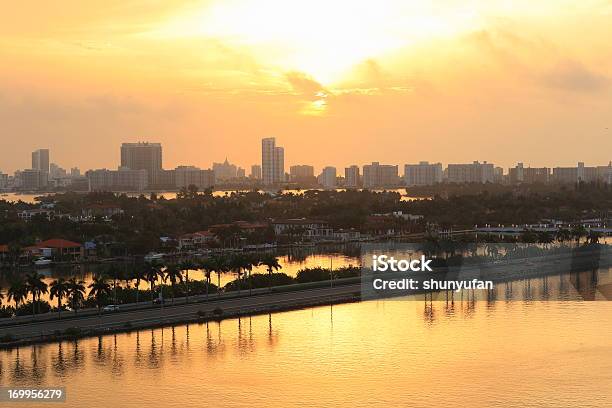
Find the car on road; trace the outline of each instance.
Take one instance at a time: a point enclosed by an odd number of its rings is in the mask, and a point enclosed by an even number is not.
[[[103,310],[105,312],[112,312],[119,311],[119,307],[120,306],[111,304],[104,307]]]

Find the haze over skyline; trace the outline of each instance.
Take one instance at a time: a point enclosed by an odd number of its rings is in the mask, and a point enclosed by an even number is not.
[[[205,168],[226,158],[244,168],[260,161],[260,139],[273,135],[285,148],[285,166],[301,163],[340,167],[374,161],[398,164],[425,161],[451,163],[487,160],[507,169],[520,161],[532,166],[576,165],[577,160],[600,166],[608,163],[612,149],[612,24],[612,2],[599,0],[526,2],[462,1],[322,1],[301,2],[273,0],[196,1],[93,0],[86,3],[74,0],[44,2],[28,0],[5,5],[0,20],[0,170],[7,172],[29,167],[31,150],[50,147],[52,162],[83,168],[117,167],[121,142],[158,141],[164,145],[164,168],[188,163]]]

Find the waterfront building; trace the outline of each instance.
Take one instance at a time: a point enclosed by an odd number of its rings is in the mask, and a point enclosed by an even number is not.
[[[328,167],[323,168],[322,172],[319,177],[318,181],[321,186],[326,189],[332,189],[336,188],[336,167],[326,166]]]
[[[61,167],[57,164],[55,163],[51,163],[49,167],[49,175],[51,179],[66,178],[67,174],[66,170]]]
[[[251,171],[249,176],[251,179],[260,180],[261,180],[262,176],[262,169],[260,165],[252,165],[251,167]]]
[[[19,180],[18,185],[24,190],[30,191],[42,189],[48,185],[48,172],[41,171],[40,169],[26,169],[15,173]]]
[[[0,171],[0,189],[4,189],[8,188],[9,181],[8,174],[5,174]]]
[[[284,160],[284,148],[276,146],[275,139],[274,137],[270,138],[266,138],[262,139],[262,174],[263,184],[266,185],[281,183],[285,181]]]
[[[212,169],[213,169],[216,180],[221,181],[225,181],[233,179],[237,177],[237,171],[238,169],[236,165],[230,163],[226,157],[224,163],[213,163]]]
[[[139,142],[137,143],[123,143],[121,147],[121,167],[132,170],[145,170],[147,173],[148,186],[153,187],[158,185],[161,171],[162,171],[162,147],[160,143]]]
[[[352,165],[345,168],[345,188],[356,188],[360,186],[360,168],[356,165]]]
[[[302,185],[309,185],[314,186],[317,184],[317,180],[314,174],[314,167],[309,165],[295,165],[290,167],[289,180],[294,183],[298,183]]]
[[[508,182],[507,181],[507,175],[504,175],[504,171],[502,167],[498,166],[494,168],[494,183],[500,184]]]
[[[99,169],[86,171],[86,176],[89,182],[89,191],[142,191],[146,189],[148,185],[148,173],[145,169],[138,170],[134,170],[127,168],[121,167],[117,170]]]
[[[442,182],[443,172],[441,163],[430,163],[426,161],[422,161],[417,164],[406,164],[404,167],[404,179],[407,186],[422,185],[431,185]]]
[[[557,167],[553,168],[553,179],[555,182],[564,184],[566,183],[589,182],[593,182],[597,180],[597,167],[585,167],[584,162],[579,162],[576,167]]]
[[[39,149],[32,152],[32,164],[31,169],[38,170],[45,173],[49,173],[50,164],[49,159],[49,149]]]
[[[194,166],[179,166],[174,170],[175,176],[175,184],[177,188],[185,188],[191,185],[195,185],[198,189],[202,190],[214,187],[216,176],[214,170],[203,170]]]
[[[494,165],[485,161],[482,163],[475,161],[470,164],[449,164],[447,167],[447,178],[448,182],[455,183],[494,183]]]
[[[333,228],[331,228],[328,222],[320,220],[301,218],[297,219],[275,220],[271,222],[271,224],[276,236],[299,236],[304,239],[313,241],[333,239]]]
[[[315,177],[314,176],[314,167],[309,165],[294,165],[290,167],[290,178],[293,182],[295,179]]]
[[[607,166],[597,166],[597,180],[606,184],[611,185],[612,185],[612,162],[611,160]]]
[[[378,162],[373,162],[369,165],[363,165],[363,188],[387,188],[396,186],[399,180],[398,173],[398,165],[382,165]]]
[[[512,184],[527,183],[525,184],[540,183],[548,183],[550,180],[550,169],[545,167],[539,168],[524,167],[523,163],[518,163],[515,167],[509,169],[509,182]]]
[[[31,169],[36,170],[40,172],[39,176],[38,187],[31,189],[38,189],[46,187],[48,184],[49,173],[50,169],[49,156],[49,149],[39,149],[32,152],[32,164]],[[26,177],[33,177],[35,177],[31,174]],[[31,178],[27,181],[33,181],[33,179]]]

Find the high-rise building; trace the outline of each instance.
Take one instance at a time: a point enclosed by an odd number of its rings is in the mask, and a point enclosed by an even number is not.
[[[384,188],[393,187],[398,184],[398,165],[382,165],[378,162],[373,162],[369,165],[363,165],[363,188]]]
[[[324,167],[318,179],[319,183],[323,188],[327,189],[331,189],[336,188],[336,167],[326,166],[328,167]]]
[[[194,166],[179,166],[174,170],[177,189],[187,187],[190,185],[194,185],[202,190],[213,187],[215,183],[215,172],[212,170],[203,170]]]
[[[611,160],[607,166],[597,166],[597,178],[599,181],[609,185],[612,184],[612,162]]]
[[[262,177],[262,169],[260,165],[252,165],[251,168],[251,172],[249,176],[251,179],[260,180]]]
[[[5,174],[0,171],[0,189],[4,189],[8,188],[8,174]]]
[[[74,167],[70,169],[70,176],[73,178],[77,178],[81,176],[81,173],[79,168],[78,167]]]
[[[552,177],[555,182],[560,183],[595,182],[599,180],[605,181],[607,175],[605,170],[606,166],[599,166],[603,169],[599,171],[599,167],[585,167],[584,162],[579,162],[576,167],[557,167],[553,168],[553,173]],[[602,177],[600,180],[600,174]]]
[[[441,163],[430,163],[426,161],[422,161],[417,164],[406,164],[404,167],[404,177],[406,185],[410,186],[419,185],[431,185],[442,182],[443,171]]]
[[[162,170],[162,147],[160,143],[139,142],[137,143],[123,143],[121,147],[121,167],[133,170],[145,170],[147,173],[149,187],[155,186],[159,184],[160,173]]]
[[[38,177],[39,179],[39,184],[37,188],[38,189],[46,187],[48,183],[50,167],[49,158],[49,149],[38,149],[32,153],[32,170],[38,170],[40,173]],[[31,179],[30,175],[27,176]]]
[[[244,168],[238,167],[236,171],[236,177],[239,178],[244,178],[246,177],[246,173]]]
[[[49,172],[50,176],[52,179],[57,178],[66,178],[67,174],[66,170],[55,163],[51,163]]]
[[[48,185],[48,172],[45,172],[38,169],[26,169],[16,173],[19,179],[18,185],[24,190],[31,191],[38,190],[42,189]]]
[[[504,175],[504,171],[502,167],[498,166],[494,168],[494,182],[498,184],[501,184],[506,182],[508,178]]]
[[[290,177],[291,181],[295,181],[300,179],[304,179],[314,177],[314,167],[309,165],[294,165],[290,167]]]
[[[284,163],[284,149],[281,147],[277,147],[275,143],[275,138],[266,138],[262,139],[262,176],[263,184],[268,185],[285,182]]]
[[[355,188],[359,187],[360,183],[360,168],[356,165],[352,165],[352,166],[345,168],[345,187],[350,188]]]
[[[447,176],[448,182],[457,183],[494,183],[494,165],[485,161],[482,163],[475,161],[470,164],[449,164],[447,168]]]
[[[229,162],[227,157],[223,163],[214,163],[212,168],[214,172],[216,180],[223,181],[233,179],[237,177],[237,166]]]
[[[32,164],[31,168],[35,170],[39,170],[45,173],[49,173],[49,168],[50,164],[49,159],[49,149],[38,149],[32,153]]]
[[[149,185],[148,180],[148,173],[145,169],[139,170],[133,170],[125,167],[121,167],[117,170],[110,170],[106,169],[90,170],[86,172],[86,176],[89,182],[89,191],[143,191]]]
[[[528,184],[537,183],[548,183],[550,179],[550,169],[545,167],[539,168],[524,167],[523,163],[519,163],[513,168],[509,168],[508,175],[509,182],[512,184],[519,184],[524,183]]]

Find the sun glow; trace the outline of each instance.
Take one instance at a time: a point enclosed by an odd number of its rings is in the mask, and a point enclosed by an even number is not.
[[[174,17],[149,34],[161,38],[209,38],[216,39],[229,46],[247,47],[260,64],[273,69],[304,72],[326,86],[343,79],[343,75],[356,65],[366,60],[387,55],[395,50],[436,38],[452,36],[476,25],[476,14],[467,6],[437,6],[430,1],[418,0],[367,1],[361,0],[311,0],[306,2],[289,0],[225,0],[201,6]]]

